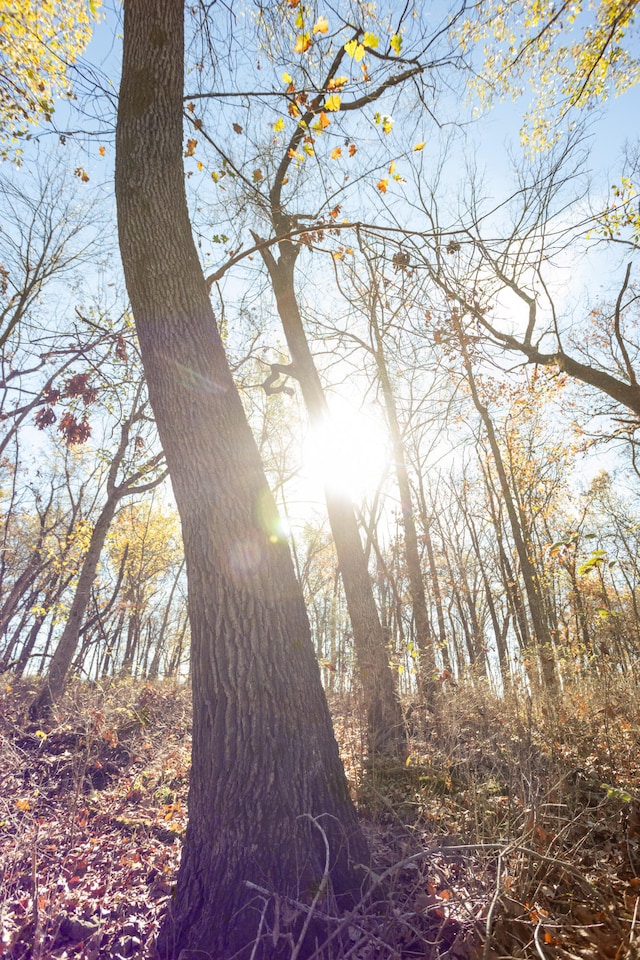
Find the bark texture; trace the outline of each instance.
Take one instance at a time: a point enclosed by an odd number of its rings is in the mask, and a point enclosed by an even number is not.
[[[281,937],[274,936],[276,903],[246,883],[310,904],[316,894],[326,912],[351,905],[359,897],[362,872],[352,864],[367,862],[367,850],[350,801],[313,650],[305,607],[256,447],[226,360],[190,228],[182,169],[183,0],[125,0],[124,55],[117,131],[116,189],[121,252],[151,398],[182,522],[188,578],[194,708],[193,749],[189,820],[175,900],[160,932],[159,953],[165,957],[267,958],[291,954],[283,935],[292,931],[280,920]],[[299,956],[309,956],[319,933],[311,927]],[[323,829],[331,853],[326,874]]]

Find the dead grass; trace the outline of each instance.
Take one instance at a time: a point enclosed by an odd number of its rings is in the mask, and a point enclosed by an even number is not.
[[[384,909],[368,897],[350,917],[328,923],[336,936],[317,955],[324,960],[398,960],[406,958],[581,960],[639,958],[640,928],[640,701],[635,684],[607,675],[566,691],[559,702],[532,701],[522,692],[498,701],[480,684],[443,690],[434,713],[425,714],[415,703],[411,714],[411,754],[407,765],[362,764],[362,735],[353,701],[333,704],[337,735],[386,897]],[[2,955],[15,960],[92,960],[151,957],[159,919],[175,880],[185,822],[190,739],[190,703],[186,689],[170,684],[141,685],[132,681],[73,686],[62,705],[56,727],[40,731],[24,721],[31,690],[28,682],[13,683],[6,678],[0,692],[0,827]],[[309,906],[288,904],[289,914]]]

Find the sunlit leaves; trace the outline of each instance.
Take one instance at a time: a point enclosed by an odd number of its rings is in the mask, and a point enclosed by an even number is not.
[[[383,131],[385,135],[388,135],[391,131],[393,127],[393,120],[392,116],[381,114],[377,111],[374,115],[374,124],[381,126]]]
[[[357,62],[361,61],[364,57],[365,53],[365,49],[363,45],[359,43],[357,39],[353,39],[344,44],[344,51]]]
[[[402,44],[402,37],[398,34],[396,34],[391,37],[390,42],[390,46],[394,53],[399,56],[401,52]]]
[[[313,34],[326,34],[328,31],[329,25],[327,17],[323,16],[320,16],[317,21],[313,28]]]
[[[327,86],[328,91],[341,90],[348,82],[349,78],[346,76],[339,76],[329,79]]]
[[[344,44],[344,51],[357,62],[363,61],[367,48],[372,49],[376,49],[379,44],[379,38],[374,34],[366,31],[360,43],[356,37]]]
[[[332,112],[336,112],[340,110],[341,102],[341,97],[337,94],[332,94],[326,98],[324,105],[325,110]]]
[[[635,245],[640,245],[640,206],[637,201],[637,190],[630,178],[622,176],[619,184],[615,184],[611,187],[612,201],[598,218],[596,232],[608,239],[623,239]]]
[[[273,125],[273,130],[277,133],[283,130],[285,126],[285,122],[283,118],[279,117]]]
[[[454,35],[462,50],[484,50],[484,61],[472,86],[481,106],[489,105],[496,97],[517,96],[522,92],[525,81],[534,89],[534,106],[527,112],[521,134],[522,141],[530,152],[548,148],[560,138],[563,119],[575,108],[584,108],[613,94],[617,95],[640,81],[640,59],[630,37],[637,17],[638,0],[601,0],[594,4],[595,13],[586,18],[583,0],[517,0],[492,0],[476,7],[476,15],[465,19],[455,28]]]
[[[341,157],[342,155],[342,149],[339,147],[337,147],[332,150],[331,155],[331,159],[337,159]]]
[[[5,140],[26,134],[28,124],[50,119],[53,113],[55,96],[67,93],[68,87],[67,71],[87,45],[91,34],[91,21],[95,18],[98,6],[97,0],[66,0],[62,3],[51,0],[18,0],[10,4],[5,1],[0,6],[0,137]]]
[[[387,192],[388,186],[388,178],[381,178],[376,185],[378,190],[383,194]]]
[[[311,37],[309,33],[303,33],[298,36],[294,48],[294,53],[303,54],[309,49],[312,43]]]
[[[414,145],[413,150],[415,152],[419,152],[423,150],[425,145],[425,141],[422,141]]]

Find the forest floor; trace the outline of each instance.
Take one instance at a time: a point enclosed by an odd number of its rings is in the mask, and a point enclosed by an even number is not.
[[[326,956],[362,960],[536,958],[540,960],[640,960],[640,698],[637,685],[605,676],[565,692],[559,704],[532,704],[524,693],[498,701],[480,685],[451,686],[441,692],[436,711],[425,716],[416,705],[410,713],[411,752],[407,764],[362,767],[361,731],[351,702],[333,699],[336,733],[378,874],[385,874],[389,892],[389,910],[352,915]],[[186,822],[190,737],[190,707],[187,689],[172,683],[141,685],[131,680],[71,688],[53,726],[39,729],[24,722],[32,684],[5,676],[0,687],[0,955],[15,960],[97,960],[151,957],[159,919],[171,896]]]

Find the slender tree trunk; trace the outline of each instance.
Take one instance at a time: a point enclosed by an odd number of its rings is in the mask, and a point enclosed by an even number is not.
[[[458,318],[454,322],[459,340],[463,363],[473,402],[483,422],[491,450],[507,512],[518,557],[528,603],[535,641],[536,652],[540,660],[543,682],[550,693],[557,690],[558,683],[553,646],[545,614],[543,601],[536,572],[530,559],[520,519],[511,492],[502,456],[491,417],[487,408],[480,399],[468,349],[467,337]]]
[[[359,896],[362,874],[354,865],[368,861],[367,849],[351,804],[314,653],[305,606],[260,458],[226,359],[191,232],[182,167],[183,0],[125,0],[124,53],[116,139],[116,187],[120,248],[150,395],[182,523],[188,581],[194,719],[188,826],[174,900],[161,930],[158,947],[162,957],[214,957],[218,960],[269,960],[290,955],[289,941],[276,934],[277,896],[310,902],[316,892],[328,890],[322,906],[329,911],[351,906]],[[298,956],[310,956],[314,937],[308,936]],[[275,895],[259,893],[249,882]],[[326,864],[325,837],[331,856]]]
[[[335,546],[354,638],[358,672],[362,687],[368,726],[369,747],[372,752],[405,758],[406,754],[404,723],[393,674],[389,664],[389,652],[375,602],[371,580],[353,505],[349,498],[326,483],[325,490],[327,512]],[[311,423],[322,429],[330,416],[327,401],[306,337],[295,292],[294,270],[299,248],[287,240],[279,243],[280,257],[277,261],[268,249],[262,251],[271,279],[279,313],[292,360],[292,375],[298,380]]]
[[[376,298],[372,298],[370,314],[370,324],[376,344],[374,354],[392,445],[394,466],[399,493],[405,545],[405,555],[420,664],[419,677],[421,691],[428,706],[432,705],[436,689],[436,661],[424,585],[412,499],[411,489],[396,401],[387,365],[382,336],[376,314]]]
[[[38,720],[48,716],[51,712],[54,703],[58,701],[65,689],[70,668],[77,649],[82,624],[89,602],[102,550],[117,506],[118,498],[114,496],[108,498],[94,527],[91,537],[89,547],[83,561],[77,586],[64,629],[52,657],[46,677],[38,693],[30,705],[29,713],[31,720]]]

